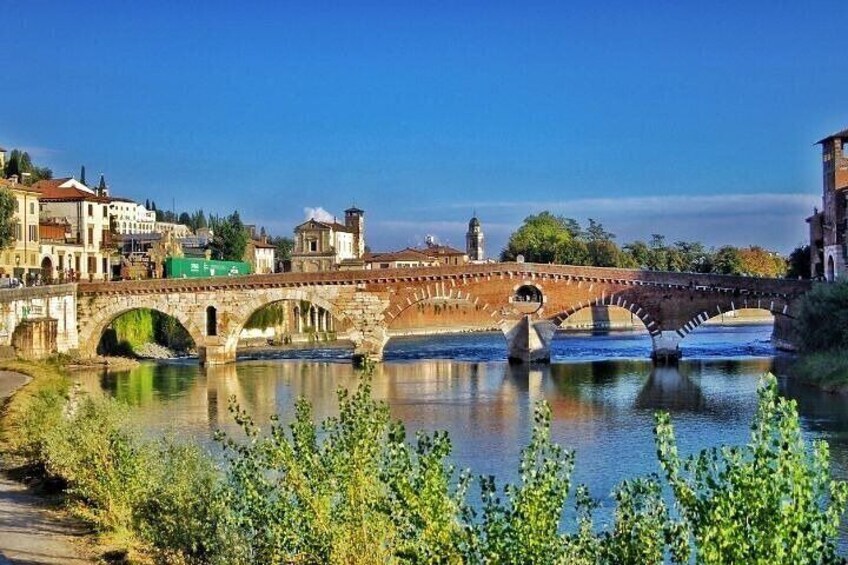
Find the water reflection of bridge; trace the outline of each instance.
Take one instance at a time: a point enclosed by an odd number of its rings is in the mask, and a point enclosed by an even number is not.
[[[598,434],[619,407],[629,406],[640,410],[703,413],[718,421],[735,418],[731,409],[710,405],[710,390],[703,391],[699,375],[708,367],[732,379],[734,373],[762,373],[771,369],[771,359],[737,361],[686,362],[677,367],[658,367],[642,360],[614,360],[532,367],[500,363],[460,363],[447,360],[409,363],[388,363],[378,366],[372,378],[373,397],[389,402],[393,416],[405,421],[409,429],[485,429],[506,441],[512,439],[523,443],[536,401],[544,399],[551,405],[554,424],[577,428],[589,438]],[[104,389],[134,406],[140,419],[208,436],[211,429],[236,429],[228,410],[228,399],[232,396],[265,428],[271,416],[279,413],[284,422],[293,418],[295,398],[303,396],[313,404],[316,420],[337,414],[337,388],[356,388],[361,377],[349,364],[318,362],[255,362],[208,367],[169,365],[146,365],[122,377],[96,377],[85,382],[87,390],[100,394]]]

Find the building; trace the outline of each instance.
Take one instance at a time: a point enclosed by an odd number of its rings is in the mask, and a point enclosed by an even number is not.
[[[422,251],[427,255],[436,259],[441,265],[448,266],[455,266],[467,264],[469,261],[469,256],[464,252],[449,246],[432,243],[428,243],[427,247]]]
[[[41,274],[39,224],[39,191],[33,187],[20,184],[14,176],[7,180],[0,180],[0,186],[9,190],[14,197],[16,204],[13,216],[15,241],[10,247],[0,251],[0,269],[4,277],[12,276],[26,282]]]
[[[448,246],[429,243],[426,247],[419,249],[408,247],[399,251],[390,252],[368,253],[364,255],[364,269],[415,268],[464,265],[468,263],[468,257],[464,252]]]
[[[345,224],[334,221],[323,221],[312,218],[294,228],[294,245],[291,262],[293,272],[311,272],[337,270],[347,264],[359,262],[365,253],[364,221],[364,211],[354,207],[345,211]]]
[[[846,214],[846,205],[848,197],[848,157],[845,150],[848,145],[848,128],[817,141],[822,148],[822,180],[823,184],[822,209],[815,211],[808,219],[810,235],[811,275],[816,278],[824,277],[831,282],[845,275],[848,253],[846,234],[848,230],[848,214]]]
[[[276,246],[268,243],[267,236],[260,239],[250,239],[247,244],[245,251],[245,261],[251,265],[251,272],[255,274],[270,274],[275,272],[276,260]]]
[[[135,202],[129,199],[116,197],[110,199],[108,205],[111,222],[114,232],[118,234],[133,234],[154,233],[156,221],[155,212],[147,209],[144,205]]]
[[[372,253],[367,253],[364,257],[364,269],[371,269],[410,268],[431,267],[435,267],[440,265],[439,259],[425,252],[426,251],[412,248],[406,248],[399,251],[392,252]]]
[[[468,230],[466,234],[466,253],[470,262],[481,262],[485,261],[484,242],[484,236],[480,222],[475,214],[470,220],[468,226]]]
[[[40,217],[47,223],[66,222],[70,231],[64,242],[63,269],[59,267],[60,257],[46,253],[43,259],[49,261],[51,269],[65,270],[73,278],[95,280],[107,280],[111,271],[110,262],[114,243],[110,234],[109,198],[98,194],[93,190],[72,178],[37,181],[33,186],[40,194],[41,212]]]
[[[179,223],[155,221],[153,231],[162,234],[171,233],[175,238],[180,239],[192,236],[191,230],[188,226]]]

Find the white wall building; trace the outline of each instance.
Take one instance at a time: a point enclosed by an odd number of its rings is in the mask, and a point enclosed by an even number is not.
[[[128,199],[122,198],[111,198],[109,204],[109,214],[112,220],[116,233],[123,234],[154,233],[155,229],[155,211],[147,210],[144,205],[140,204]]]

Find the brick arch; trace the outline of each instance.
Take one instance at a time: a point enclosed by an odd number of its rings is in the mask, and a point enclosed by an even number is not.
[[[681,327],[675,330],[681,339],[685,337],[695,329],[707,321],[728,312],[745,309],[751,309],[767,311],[774,316],[776,326],[778,317],[793,318],[789,310],[789,304],[785,299],[781,298],[774,299],[770,298],[762,298],[755,300],[743,299],[738,305],[735,300],[720,301],[716,301],[715,307],[710,310],[702,310],[693,314]]]
[[[98,346],[105,330],[113,321],[121,315],[134,310],[143,309],[153,310],[169,316],[177,320],[186,330],[198,348],[204,345],[205,337],[201,329],[192,319],[190,313],[182,310],[175,305],[174,301],[168,300],[167,296],[152,296],[134,300],[132,302],[122,301],[105,305],[100,308],[92,308],[92,313],[84,322],[80,323],[79,334],[80,354],[84,357],[92,357],[96,355]]]
[[[591,298],[584,302],[582,301],[568,307],[557,315],[548,317],[558,328],[568,317],[585,308],[595,306],[617,306],[629,311],[639,319],[652,336],[660,334],[661,330],[660,326],[647,309],[643,308],[637,303],[627,299],[622,292],[607,295],[603,294],[597,297]]]
[[[336,319],[342,321],[351,321],[344,309],[338,306],[332,298],[323,295],[320,289],[306,288],[279,288],[251,294],[249,299],[239,303],[236,307],[231,309],[233,325],[226,337],[226,345],[233,348],[237,347],[240,334],[248,320],[253,314],[262,308],[278,302],[292,301],[296,302],[303,301],[313,304],[327,311]]]
[[[415,305],[428,300],[439,299],[463,300],[471,305],[478,306],[491,317],[494,318],[500,314],[498,310],[477,296],[455,284],[449,284],[445,281],[437,281],[426,285],[418,287],[413,291],[408,291],[394,297],[385,312],[386,323],[390,325],[392,321],[399,317],[407,310]]]

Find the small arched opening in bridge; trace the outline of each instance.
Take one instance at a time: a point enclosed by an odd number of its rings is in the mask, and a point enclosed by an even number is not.
[[[208,306],[206,309],[206,336],[218,336],[218,330],[217,311],[214,306]]]
[[[836,277],[835,267],[835,263],[832,255],[829,255],[827,259],[826,278],[829,281],[834,281]]]
[[[774,350],[772,339],[777,317],[787,318],[778,311],[773,312],[766,308],[750,308],[728,309],[724,311],[721,307],[717,307],[711,313],[705,312],[695,317],[676,332],[680,337],[680,348],[684,357],[730,357],[743,355],[750,356],[771,355]]]
[[[134,356],[146,358],[160,358],[192,354],[196,349],[195,336],[177,319],[161,311],[147,308],[138,308],[121,312],[109,321],[98,337],[96,352],[101,355],[113,355]]]
[[[259,307],[250,314],[238,334],[238,345],[240,353],[250,355],[250,348],[274,346],[286,346],[290,348],[301,344],[310,348],[325,346],[335,346],[336,342],[343,342],[347,341],[350,324],[346,319],[340,319],[329,309],[328,305],[321,305],[305,300],[284,299],[275,301]]]

